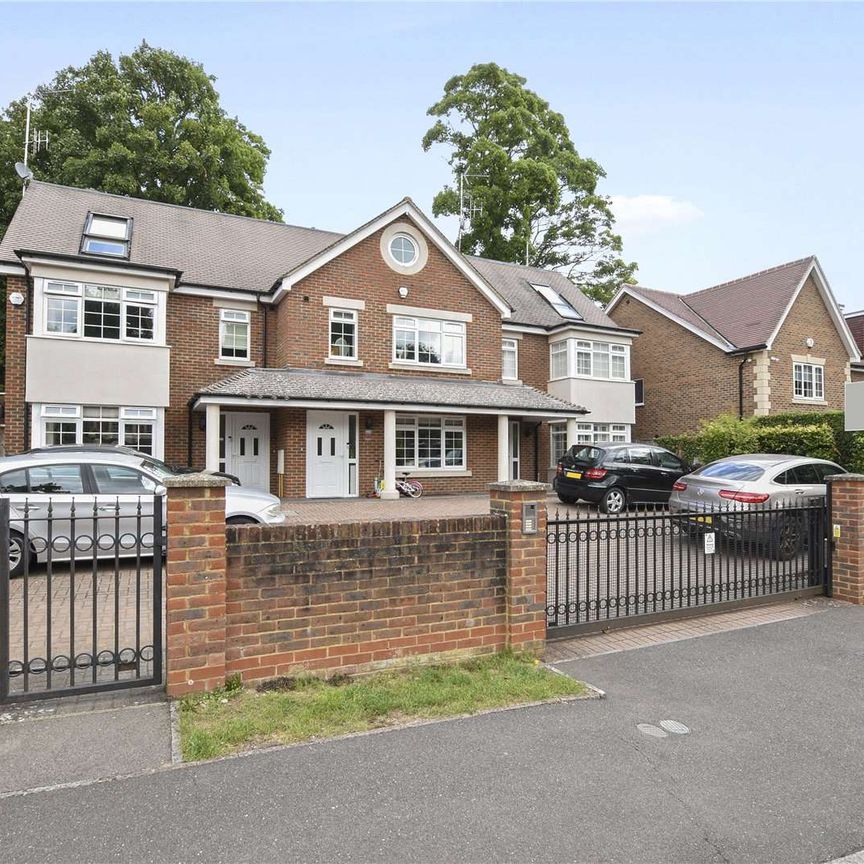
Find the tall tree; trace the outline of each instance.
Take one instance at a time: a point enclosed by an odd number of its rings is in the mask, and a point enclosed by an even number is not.
[[[424,151],[439,143],[449,147],[454,180],[434,197],[434,215],[458,215],[465,226],[461,239],[462,250],[495,259],[560,269],[593,298],[606,303],[623,282],[631,281],[637,264],[622,260],[622,241],[613,229],[614,219],[608,198],[598,193],[597,186],[606,173],[596,161],[579,156],[562,115],[550,109],[549,104],[525,86],[526,79],[492,63],[474,65],[466,74],[453,77],[445,84],[443,97],[426,112],[437,120],[422,139]],[[460,175],[470,195],[470,213],[460,211]]]
[[[31,127],[49,135],[49,145],[31,153],[30,165],[37,179],[207,209],[281,221],[281,211],[266,201],[261,190],[269,151],[263,140],[222,109],[213,78],[196,62],[143,42],[133,51],[114,60],[108,52],[98,52],[81,68],[70,67],[59,71],[50,83],[40,86],[34,94]],[[12,166],[22,158],[27,97],[12,102],[0,118],[0,235],[4,230],[21,196],[21,183]]]

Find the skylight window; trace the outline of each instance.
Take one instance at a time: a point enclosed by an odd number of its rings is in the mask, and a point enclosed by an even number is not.
[[[539,295],[545,299],[561,317],[576,320],[583,320],[583,316],[576,311],[569,302],[564,299],[560,294],[549,286],[537,285],[532,285]]]
[[[128,258],[132,224],[132,220],[128,218],[89,213],[82,238],[82,252],[97,255]]]

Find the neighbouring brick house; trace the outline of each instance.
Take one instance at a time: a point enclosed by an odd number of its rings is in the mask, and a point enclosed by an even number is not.
[[[6,449],[10,454],[35,446],[120,443],[174,463],[230,472],[247,484],[292,497],[345,497],[369,494],[375,477],[384,479],[383,497],[394,497],[398,472],[420,477],[430,492],[475,492],[500,479],[544,479],[569,441],[629,440],[635,415],[629,353],[637,330],[617,324],[559,273],[461,255],[408,198],[346,235],[32,181],[0,245],[0,271],[7,280]]]
[[[847,324],[860,352],[864,355],[864,310],[859,310],[844,315]],[[864,362],[851,363],[851,381],[858,382],[864,381]]]
[[[817,259],[812,256],[689,294],[681,295],[634,286],[623,286],[606,310],[617,324],[643,333],[633,347],[631,363],[637,391],[636,434],[640,439],[695,430],[701,422],[724,413],[742,417],[792,411],[818,411],[844,408],[844,388],[861,356]]]

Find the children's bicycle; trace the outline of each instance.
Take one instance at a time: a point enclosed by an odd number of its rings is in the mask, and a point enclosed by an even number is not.
[[[397,478],[395,482],[396,489],[402,497],[419,498],[423,493],[423,487],[421,481],[414,479],[410,479],[408,473],[404,472],[401,479]],[[381,492],[383,489],[383,479],[376,477],[374,481],[374,489],[375,495],[380,497]]]

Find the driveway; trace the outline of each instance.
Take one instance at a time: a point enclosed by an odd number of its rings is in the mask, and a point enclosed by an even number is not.
[[[95,784],[5,798],[0,833],[4,860],[231,861],[393,861],[762,862],[822,862],[864,847],[861,796],[864,755],[859,738],[864,695],[860,672],[864,653],[864,608],[842,607],[784,622],[562,663],[560,668],[607,690],[607,699],[543,706],[269,752]],[[651,737],[637,726],[672,719],[689,727],[689,733]]]

